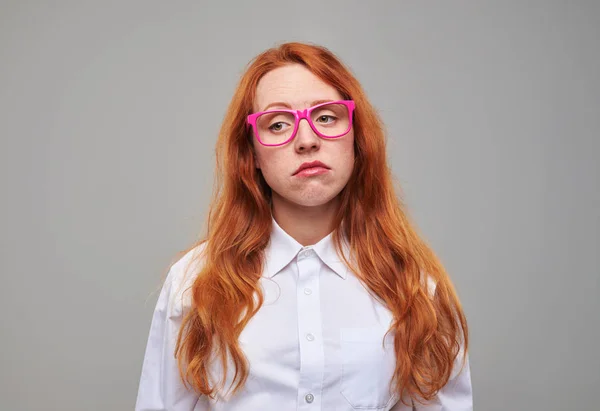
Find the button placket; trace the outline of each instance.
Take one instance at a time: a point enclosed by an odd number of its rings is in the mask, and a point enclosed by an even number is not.
[[[323,380],[324,366],[324,351],[322,335],[322,325],[319,294],[319,277],[322,264],[315,251],[309,247],[299,252],[297,261],[298,271],[297,294],[298,331],[300,338],[299,344],[300,348],[300,375],[298,391],[298,410],[318,410],[321,406],[320,393],[322,389],[321,385]]]

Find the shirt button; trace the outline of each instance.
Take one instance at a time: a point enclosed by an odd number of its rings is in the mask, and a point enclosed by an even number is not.
[[[310,333],[309,333],[306,335],[306,339],[309,341],[313,341],[315,339],[314,335],[313,335]]]
[[[304,249],[299,253],[299,257],[301,258],[305,258],[313,255],[314,254],[314,250],[310,249]]]
[[[305,396],[305,401],[308,403],[312,403],[314,400],[314,396],[310,393]]]
[[[305,294],[308,295],[312,294],[312,290],[309,288],[305,288],[304,291]]]

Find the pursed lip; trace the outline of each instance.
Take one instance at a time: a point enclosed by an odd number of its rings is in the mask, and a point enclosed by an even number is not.
[[[323,163],[319,161],[315,161],[311,162],[306,162],[301,164],[299,168],[295,171],[293,175],[295,175],[301,171],[307,168],[318,167],[323,167],[327,169],[331,169],[328,166]]]

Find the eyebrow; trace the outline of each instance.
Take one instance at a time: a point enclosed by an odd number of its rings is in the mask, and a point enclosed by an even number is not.
[[[275,102],[268,104],[262,111],[267,111],[270,107],[277,106],[284,107],[290,109],[291,109],[291,107],[288,103],[284,102]],[[330,102],[330,101],[334,101],[336,100],[328,99],[319,99],[321,100],[316,100],[311,103],[310,107],[323,103]]]

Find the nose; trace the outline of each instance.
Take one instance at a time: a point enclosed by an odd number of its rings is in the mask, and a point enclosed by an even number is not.
[[[310,149],[319,149],[321,142],[319,136],[313,131],[309,124],[307,119],[301,119],[299,123],[297,133],[294,139],[295,149],[300,152],[303,152]]]

